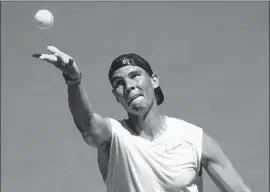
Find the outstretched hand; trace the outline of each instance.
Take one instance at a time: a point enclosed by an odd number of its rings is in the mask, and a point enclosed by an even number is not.
[[[32,55],[33,57],[38,58],[52,64],[59,69],[66,75],[70,78],[73,79],[78,79],[76,78],[80,77],[80,72],[75,62],[72,57],[61,51],[55,47],[53,46],[48,46],[47,49],[51,54],[44,54],[36,53]]]

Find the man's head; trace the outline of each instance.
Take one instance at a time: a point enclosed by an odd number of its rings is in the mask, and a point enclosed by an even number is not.
[[[113,92],[118,102],[120,102],[127,112],[138,111],[142,108],[144,108],[156,102],[158,106],[163,102],[164,98],[161,88],[159,86],[159,80],[156,74],[154,74],[148,62],[138,55],[133,53],[129,54],[124,54],[116,58],[112,63],[109,72],[108,76],[113,88]]]

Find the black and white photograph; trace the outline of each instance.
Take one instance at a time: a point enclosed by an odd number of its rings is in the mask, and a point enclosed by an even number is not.
[[[1,192],[259,192],[269,191],[269,2],[265,1],[68,1],[6,1],[1,3]]]

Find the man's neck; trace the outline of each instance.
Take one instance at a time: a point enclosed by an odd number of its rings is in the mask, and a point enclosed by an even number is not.
[[[152,140],[159,136],[161,132],[163,132],[166,128],[166,121],[165,116],[161,114],[157,108],[155,110],[151,110],[146,114],[142,116],[135,115],[131,114],[128,114],[129,117],[128,122],[129,127],[136,133],[141,136],[147,139]]]

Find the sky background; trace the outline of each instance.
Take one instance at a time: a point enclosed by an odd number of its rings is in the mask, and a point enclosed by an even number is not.
[[[1,13],[1,186],[1,192],[75,192],[105,192],[105,188],[97,166],[97,154],[95,149],[88,146],[83,141],[72,120],[67,101],[66,87],[60,71],[49,64],[30,57],[35,52],[45,53],[47,45],[53,45],[74,57],[82,73],[85,86],[94,111],[104,116],[120,119],[127,117],[121,106],[115,101],[107,76],[109,67],[112,60],[123,53],[134,52],[148,60],[159,77],[161,86],[165,95],[165,100],[160,109],[164,114],[186,120],[201,127],[218,142],[244,180],[253,191],[269,191],[269,46],[269,2],[2,2]],[[40,30],[33,22],[35,13],[40,9],[48,9],[53,13],[55,22],[53,27],[48,30]],[[219,191],[204,172],[204,192]]]

